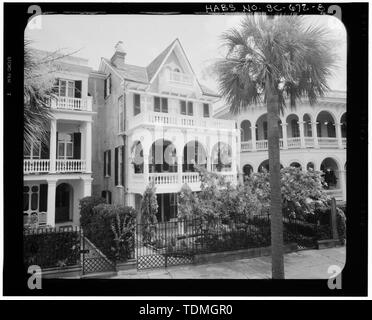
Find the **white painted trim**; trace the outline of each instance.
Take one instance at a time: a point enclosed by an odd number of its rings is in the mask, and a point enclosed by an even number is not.
[[[201,103],[206,103],[211,104],[212,102],[208,100],[205,100],[190,98],[180,95],[177,96],[175,95],[166,94],[153,92],[147,91],[140,91],[131,89],[127,89],[127,92],[132,93],[140,94],[145,95],[155,96],[167,98],[172,99],[178,99],[196,102]],[[215,117],[211,117],[209,118],[213,118]]]

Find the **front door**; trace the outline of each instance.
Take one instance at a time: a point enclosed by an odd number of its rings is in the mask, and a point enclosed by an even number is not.
[[[71,201],[70,202],[71,196],[71,188],[68,184],[64,183],[62,183],[57,187],[56,192],[56,211],[55,215],[56,223],[66,222],[71,221],[70,209]]]

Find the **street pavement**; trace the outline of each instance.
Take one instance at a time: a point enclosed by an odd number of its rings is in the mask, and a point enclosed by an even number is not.
[[[271,256],[265,256],[256,258],[244,259],[215,263],[196,265],[173,266],[173,267],[137,271],[136,269],[121,271],[110,279],[271,279]],[[328,279],[330,275],[327,269],[332,265],[338,265],[341,269],[344,267],[346,258],[346,247],[339,247],[317,250],[305,250],[289,253],[284,255],[285,271],[285,279]]]

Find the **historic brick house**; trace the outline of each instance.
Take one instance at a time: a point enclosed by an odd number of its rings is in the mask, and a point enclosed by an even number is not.
[[[74,225],[79,225],[79,199],[85,196],[91,195],[92,168],[91,164],[92,154],[92,124],[94,112],[92,110],[92,100],[88,93],[88,80],[91,70],[88,66],[88,60],[71,56],[65,56],[56,60],[58,67],[55,72],[55,92],[58,98],[51,101],[52,118],[49,127],[48,144],[34,142],[28,151],[24,150],[24,185],[23,189],[24,209],[24,224],[59,226]],[[51,53],[34,50],[38,55],[47,55]]]
[[[220,97],[200,83],[195,75],[180,41],[176,39],[150,63],[144,67],[128,64],[127,54],[119,41],[110,60],[102,57],[98,72],[92,72],[89,81],[89,91],[93,98],[93,110],[97,112],[97,120],[93,125],[93,194],[107,198],[108,202],[130,205],[139,210],[143,192],[150,182],[154,182],[159,206],[158,215],[159,221],[167,221],[177,216],[177,194],[186,182],[194,192],[200,190],[200,178],[193,165],[197,164],[223,175],[234,184],[237,180],[237,169],[239,165],[239,144],[240,132],[236,127],[236,121],[213,118],[213,105]],[[135,53],[128,52],[128,58]]]
[[[286,108],[280,118],[280,146],[281,150],[280,159],[282,167],[293,166],[298,167],[304,170],[313,169],[324,172],[325,188],[327,193],[338,200],[346,201],[346,93],[342,91],[331,91],[324,98],[320,98],[317,104],[311,107],[305,98],[294,110]],[[261,105],[253,107],[238,115],[232,115],[225,106],[221,106],[215,113],[215,117],[235,120],[240,131],[240,172],[245,178],[253,172],[258,172],[263,167],[269,170],[268,163],[267,119],[266,106]]]

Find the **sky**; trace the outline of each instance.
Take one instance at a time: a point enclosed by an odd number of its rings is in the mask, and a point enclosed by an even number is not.
[[[97,71],[101,57],[110,58],[114,52],[114,45],[121,40],[127,53],[126,63],[142,66],[146,66],[175,39],[179,39],[200,82],[217,91],[218,87],[216,79],[210,73],[206,67],[222,56],[223,52],[221,45],[220,35],[228,29],[238,25],[243,15],[178,15],[172,16],[146,15],[43,15],[40,29],[25,28],[25,37],[32,41],[32,46],[38,49],[50,51],[61,50],[65,52],[72,52],[79,51],[74,55],[88,59],[88,64]],[[307,23],[323,25],[329,32],[333,41],[336,41],[336,53],[339,57],[337,69],[335,69],[333,77],[328,80],[332,90],[346,90],[346,32],[341,22],[336,18],[328,16],[310,16]]]

